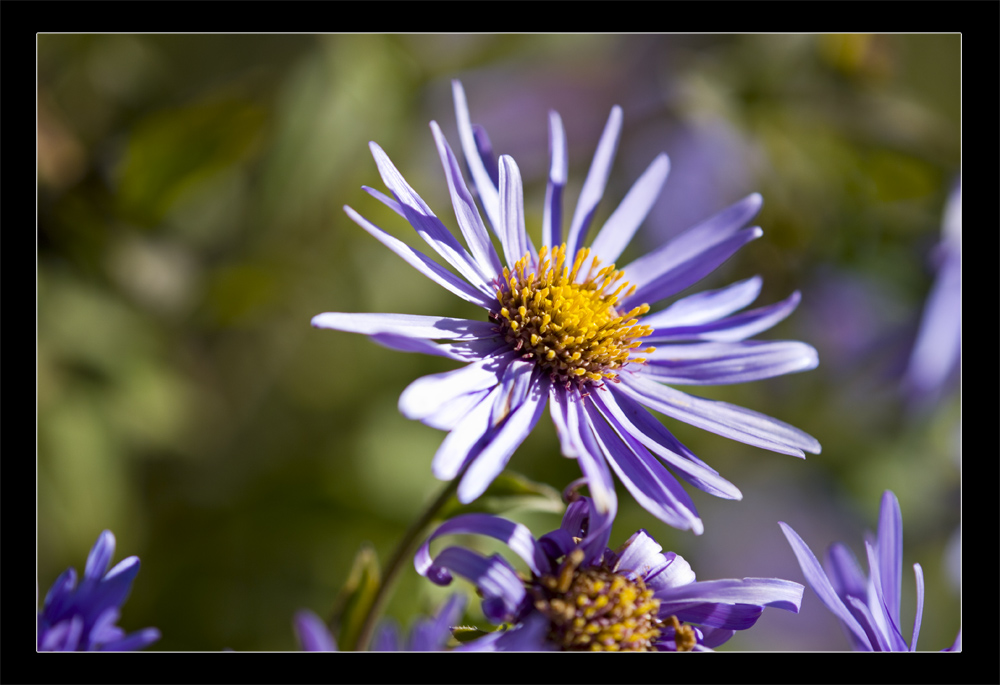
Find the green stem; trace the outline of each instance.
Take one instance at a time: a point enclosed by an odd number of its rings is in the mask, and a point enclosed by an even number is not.
[[[446,485],[440,494],[416,522],[411,525],[397,546],[386,567],[364,623],[359,633],[355,649],[363,650],[368,648],[377,620],[381,614],[383,606],[388,599],[391,590],[405,560],[411,559],[424,530],[457,490],[460,481],[465,470],[463,467],[462,472]]]

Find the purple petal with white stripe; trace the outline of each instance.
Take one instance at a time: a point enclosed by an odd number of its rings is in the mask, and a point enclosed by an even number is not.
[[[668,327],[655,327],[651,334],[643,338],[643,342],[663,343],[700,340],[720,342],[733,342],[740,341],[769,329],[784,319],[794,311],[802,297],[797,291],[783,301],[723,319],[695,325]],[[651,325],[646,316],[643,320],[643,325]]]
[[[645,355],[647,362],[637,373],[663,383],[682,385],[706,385],[733,384],[758,380],[815,368],[818,364],[818,356],[814,348],[804,343],[793,341],[744,341],[731,343],[705,343],[664,345]]]
[[[658,197],[669,172],[670,165],[667,156],[661,152],[630,189],[622,201],[605,223],[591,245],[591,249],[606,264],[615,263],[649,213]]]
[[[602,198],[617,148],[623,117],[621,108],[615,105],[612,109],[598,145],[589,171],[580,194],[571,224],[567,242],[567,255],[575,255],[585,237],[597,206]]]
[[[709,400],[684,393],[635,374],[623,374],[616,389],[645,405],[679,420],[732,439],[773,451],[804,458],[803,450],[819,454],[821,447],[816,439],[792,426],[757,412],[720,401]]]

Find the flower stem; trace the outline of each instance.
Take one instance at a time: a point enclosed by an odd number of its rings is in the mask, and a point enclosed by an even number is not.
[[[354,649],[363,650],[368,648],[376,623],[389,596],[393,585],[402,567],[404,560],[412,558],[423,531],[455,493],[466,468],[464,468],[455,478],[447,484],[437,498],[431,503],[418,520],[412,524],[398,544],[386,566],[385,571],[381,578],[379,586],[364,623],[359,633]]]

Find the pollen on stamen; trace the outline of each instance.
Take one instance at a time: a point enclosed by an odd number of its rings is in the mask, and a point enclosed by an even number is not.
[[[498,308],[490,314],[490,320],[499,325],[500,331],[514,350],[526,349],[553,381],[570,388],[575,385],[585,397],[589,386],[602,387],[604,381],[618,382],[618,370],[627,363],[645,363],[644,357],[630,357],[630,353],[642,344],[639,339],[652,333],[651,327],[640,325],[638,317],[650,311],[647,303],[620,314],[616,306],[620,298],[632,294],[636,287],[624,280],[624,273],[609,265],[598,269],[599,261],[586,247],[577,252],[570,267],[567,263],[564,244],[553,249],[543,246],[539,251],[536,270],[531,271],[532,259],[529,253],[516,262],[512,269],[506,267],[495,282]],[[648,347],[641,352],[650,353],[656,348]]]

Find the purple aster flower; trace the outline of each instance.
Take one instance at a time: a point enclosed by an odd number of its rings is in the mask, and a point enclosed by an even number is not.
[[[120,608],[130,592],[132,583],[139,569],[140,562],[136,555],[126,558],[108,571],[115,547],[114,535],[105,529],[99,536],[88,556],[83,579],[77,586],[77,571],[71,567],[61,574],[46,595],[42,610],[38,612],[37,648],[41,651],[129,651],[141,649],[161,638],[157,628],[146,628],[127,635],[116,623],[120,615]]]
[[[464,504],[476,499],[502,470],[549,405],[565,456],[578,459],[599,510],[606,513],[616,507],[612,470],[644,508],[669,525],[701,533],[704,528],[691,499],[665,465],[694,486],[722,498],[741,499],[741,492],[679,442],[644,406],[693,425],[748,444],[796,456],[821,450],[816,439],[789,425],[749,409],[685,394],[665,384],[713,385],[752,381],[816,367],[817,355],[811,346],[795,341],[747,341],[784,318],[798,305],[799,292],[778,303],[736,314],[758,297],[762,279],[754,277],[718,290],[689,295],[650,315],[650,306],[696,283],[762,232],[758,227],[744,228],[762,205],[755,193],[618,271],[614,264],[650,210],[668,174],[667,155],[657,155],[604,224],[589,247],[582,246],[609,175],[621,127],[622,109],[613,107],[565,237],[562,228],[562,193],[566,180],[566,142],[559,114],[549,113],[551,162],[540,245],[537,250],[525,230],[521,178],[515,161],[507,155],[496,161],[485,132],[472,126],[461,84],[452,83],[462,148],[482,206],[502,252],[498,254],[455,157],[436,122],[430,122],[466,249],[410,186],[377,144],[369,144],[380,173],[393,198],[366,187],[366,191],[407,220],[433,249],[460,274],[461,278],[345,206],[350,218],[426,276],[459,297],[486,310],[482,320],[401,314],[323,313],[313,318],[312,326],[365,334],[388,348],[441,356],[467,363],[463,368],[418,378],[400,396],[402,414],[449,433],[433,458],[432,471],[442,481],[462,475],[457,496]]]
[[[462,614],[466,601],[463,595],[453,595],[442,606],[434,618],[419,618],[412,627],[407,639],[401,639],[397,625],[390,621],[384,622],[371,647],[371,651],[443,651],[452,635],[451,630],[457,623]],[[293,624],[303,651],[337,651],[336,643],[325,623],[311,611],[301,610],[295,614]]]
[[[909,647],[902,636],[900,616],[902,561],[902,522],[898,500],[891,491],[885,491],[881,502],[877,537],[866,536],[865,544],[870,574],[866,577],[849,549],[841,543],[832,544],[827,551],[824,568],[798,534],[784,522],[779,522],[796,556],[807,581],[823,603],[838,619],[855,651],[915,651],[921,622],[924,596],[923,572],[920,564],[914,564],[917,593],[916,611]],[[961,651],[961,630],[955,643],[944,651]]]
[[[607,548],[613,516],[599,512],[590,498],[580,497],[569,504],[560,527],[536,540],[524,525],[487,514],[464,514],[443,523],[419,549],[414,561],[418,571],[439,585],[449,584],[454,572],[473,582],[483,597],[482,609],[486,617],[496,624],[507,623],[513,626],[463,645],[460,649],[510,651],[574,650],[609,651],[708,651],[728,640],[737,631],[752,627],[767,606],[798,612],[804,587],[797,583],[773,578],[753,578],[698,581],[688,562],[673,552],[662,553],[662,547],[641,529],[615,551]],[[525,561],[531,573],[520,575],[500,554],[487,558],[462,547],[447,547],[431,560],[429,542],[443,534],[476,533],[502,540]]]
[[[920,329],[909,360],[904,382],[912,398],[919,403],[935,400],[959,368],[961,353],[961,223],[961,181],[959,180],[950,194],[945,210],[942,225],[942,239],[934,252],[937,274],[924,308]]]

